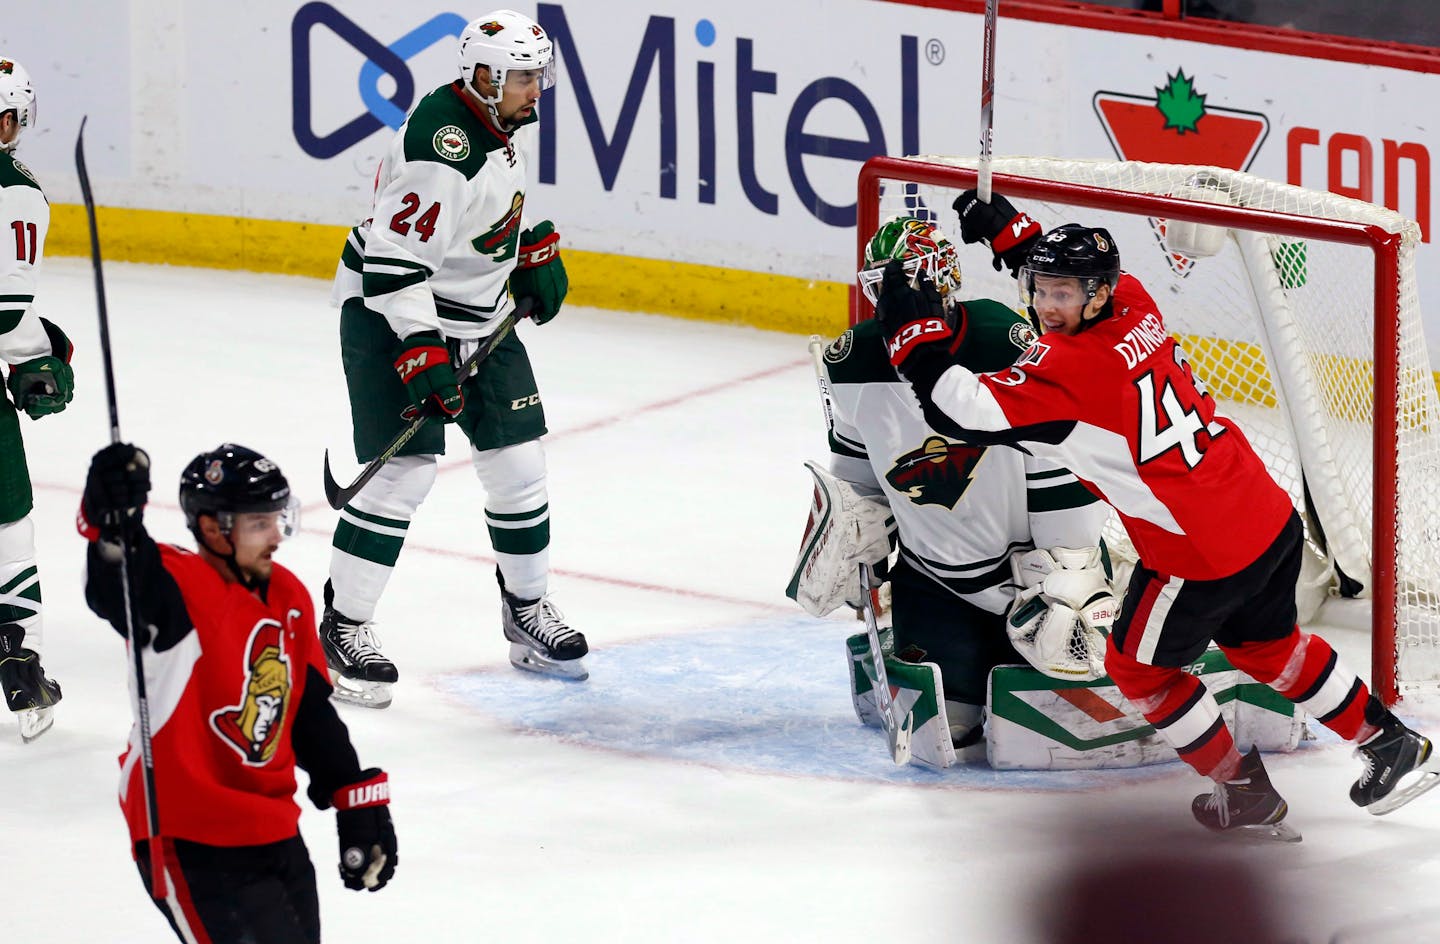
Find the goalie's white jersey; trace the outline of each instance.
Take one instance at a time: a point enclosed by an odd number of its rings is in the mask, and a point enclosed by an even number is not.
[[[872,320],[860,323],[833,342],[823,355],[831,414],[831,471],[867,495],[884,494],[897,523],[900,556],[917,570],[987,612],[1004,613],[1014,597],[1009,560],[1010,552],[1037,547],[1083,547],[1097,544],[1109,511],[1064,468],[1013,449],[976,447],[940,435],[928,426],[908,383],[898,377],[889,362],[880,326]],[[996,301],[965,301],[967,329],[957,360],[976,372],[1007,368],[1034,341],[1034,330],[1012,310]]]
[[[50,341],[34,308],[38,269],[42,261],[50,216],[49,205],[32,173],[9,152],[0,152],[0,208],[7,228],[0,252],[0,360],[10,364],[17,364],[52,353]]]
[[[496,321],[512,308],[507,282],[517,260],[526,190],[526,150],[536,132],[538,110],[511,133],[497,128],[487,110],[456,81],[433,91],[423,98],[392,140],[377,175],[372,217],[351,231],[338,268],[331,300],[338,306],[351,297],[363,296],[366,306],[384,315],[398,337],[436,329],[448,338],[488,337]]]

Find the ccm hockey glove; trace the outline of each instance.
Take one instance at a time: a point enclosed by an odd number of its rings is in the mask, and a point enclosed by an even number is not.
[[[88,538],[97,537],[111,543],[140,525],[150,486],[150,459],[145,451],[129,443],[114,443],[98,451],[93,457],[84,487],[79,525],[81,533]]]
[[[954,310],[959,316],[952,319],[934,285],[923,275],[917,276],[917,285],[913,288],[900,260],[891,260],[886,265],[876,305],[876,316],[880,321],[887,340],[887,349],[891,363],[915,388],[923,403],[941,374],[953,364],[953,356],[964,340],[965,327],[963,307],[957,304]]]
[[[510,276],[511,295],[517,300],[531,296],[535,301],[530,315],[537,324],[544,324],[556,315],[568,291],[568,279],[559,249],[559,237],[552,222],[547,220],[521,233],[517,266]]]
[[[413,334],[401,342],[401,352],[393,364],[417,412],[431,408],[431,412],[445,422],[454,421],[464,409],[464,400],[448,350],[438,332],[426,331]]]
[[[982,242],[992,249],[994,270],[1000,271],[1003,265],[1008,267],[1013,277],[1024,263],[1030,248],[1041,234],[1041,226],[1025,214],[1017,211],[1007,199],[998,193],[993,193],[989,204],[980,199],[977,190],[971,189],[962,193],[951,205],[960,217],[962,241],[967,244]]]
[[[49,339],[52,353],[12,366],[7,385],[17,407],[25,412],[33,419],[63,411],[73,399],[74,378],[70,360],[74,347],[62,330],[47,319],[40,318]]]
[[[389,799],[388,775],[377,767],[362,772],[360,781],[335,791],[332,800],[336,813],[340,855],[339,871],[345,886],[353,890],[377,891],[385,886],[393,876],[398,862],[398,846],[388,807]]]

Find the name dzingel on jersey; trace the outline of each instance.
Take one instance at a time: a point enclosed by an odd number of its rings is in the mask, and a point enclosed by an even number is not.
[[[1139,323],[1127,333],[1120,343],[1114,345],[1114,349],[1125,359],[1127,368],[1133,368],[1165,343],[1169,337],[1158,316],[1153,312],[1144,316]]]

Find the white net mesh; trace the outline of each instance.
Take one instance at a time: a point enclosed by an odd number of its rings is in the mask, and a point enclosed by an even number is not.
[[[1141,279],[1223,411],[1238,421],[1275,476],[1303,512],[1309,491],[1311,539],[1317,519],[1334,562],[1369,596],[1375,555],[1394,555],[1397,601],[1393,624],[1380,613],[1375,624],[1394,637],[1398,676],[1405,684],[1440,681],[1440,403],[1423,333],[1413,264],[1419,226],[1391,211],[1337,195],[1298,188],[1228,170],[1175,165],[1026,158],[995,158],[993,172],[1124,192],[1163,195],[1303,217],[1368,224],[1399,236],[1399,375],[1395,397],[1375,398],[1376,255],[1371,248],[1315,238],[1278,237],[1259,230],[1232,230],[1166,221],[1135,212],[1068,204],[1062,199],[1015,198],[1014,203],[1048,229],[1069,221],[1106,227],[1120,246],[1124,268]],[[1385,486],[1396,498],[1395,547],[1372,549],[1374,425],[1377,409],[1394,413],[1400,480]],[[936,221],[958,244],[960,223],[950,205],[964,186],[918,184],[899,173],[882,181],[879,220],[905,213]],[[1007,272],[993,272],[981,247],[962,254],[962,298],[990,297],[1018,306],[1017,285]],[[974,168],[974,158],[922,157],[915,161]]]

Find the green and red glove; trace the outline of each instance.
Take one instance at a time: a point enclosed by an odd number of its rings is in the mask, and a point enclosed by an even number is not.
[[[455,369],[444,341],[436,331],[417,332],[402,340],[399,355],[393,364],[417,412],[428,410],[445,422],[454,421],[464,409],[464,397],[459,387]]]
[[[530,315],[537,324],[544,324],[556,315],[568,291],[568,279],[559,249],[559,237],[552,222],[547,220],[521,233],[517,266],[510,276],[510,292],[517,301],[526,297],[534,298],[534,305]]]

